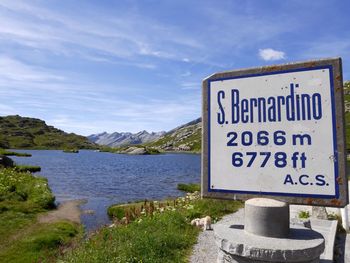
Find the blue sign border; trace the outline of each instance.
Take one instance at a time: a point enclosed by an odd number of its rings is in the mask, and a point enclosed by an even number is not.
[[[240,194],[252,194],[278,196],[307,197],[312,198],[321,198],[326,199],[339,198],[339,186],[337,180],[339,175],[338,168],[338,161],[337,138],[336,125],[334,89],[333,74],[333,65],[325,65],[311,68],[302,68],[263,73],[242,75],[233,77],[220,78],[211,80],[207,80],[208,88],[207,92],[208,100],[208,166],[208,192],[218,192]],[[210,94],[211,82],[221,81],[225,80],[246,78],[253,77],[272,75],[306,71],[320,70],[321,69],[328,69],[329,71],[330,87],[331,99],[332,119],[333,137],[334,155],[335,159],[334,163],[335,185],[335,195],[319,195],[307,194],[291,193],[271,192],[249,191],[230,190],[222,189],[211,189],[211,172],[210,168],[211,158],[211,144],[210,140],[211,132],[210,126],[211,120],[211,98]]]

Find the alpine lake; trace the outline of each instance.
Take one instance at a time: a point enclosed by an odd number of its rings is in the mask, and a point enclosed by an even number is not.
[[[46,177],[55,196],[57,204],[70,200],[85,200],[81,206],[82,211],[89,211],[81,214],[81,220],[87,231],[92,231],[103,225],[110,224],[106,209],[113,204],[124,203],[143,200],[158,200],[185,195],[177,189],[177,183],[200,183],[200,154],[189,154],[171,153],[155,155],[132,155],[118,154],[88,150],[81,150],[77,153],[65,153],[60,150],[15,150],[32,154],[32,157],[11,157],[17,164],[41,166],[41,172],[34,175]]]

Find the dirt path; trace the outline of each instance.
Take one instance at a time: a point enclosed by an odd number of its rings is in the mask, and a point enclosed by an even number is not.
[[[68,201],[64,202],[57,207],[57,209],[41,215],[38,218],[38,222],[41,223],[51,223],[59,221],[66,220],[77,223],[81,223],[80,217],[81,213],[81,209],[78,207],[86,201],[82,200],[70,200],[72,201]]]

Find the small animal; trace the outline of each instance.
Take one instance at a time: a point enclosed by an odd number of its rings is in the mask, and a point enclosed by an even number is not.
[[[191,225],[195,226],[199,226],[200,219],[199,218],[195,218],[197,219],[193,219],[191,222]]]
[[[191,226],[192,225],[199,227],[203,227],[203,230],[210,230],[211,228],[211,217],[209,216],[205,216],[207,217],[193,219],[191,222]]]

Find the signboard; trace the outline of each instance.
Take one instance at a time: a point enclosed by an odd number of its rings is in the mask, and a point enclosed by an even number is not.
[[[244,199],[258,195],[277,199],[293,203],[344,207],[348,202],[348,196],[346,172],[344,130],[344,110],[341,68],[341,58],[330,59],[233,71],[214,74],[203,81],[203,109],[202,196],[207,197],[226,198],[233,199],[237,198]]]

